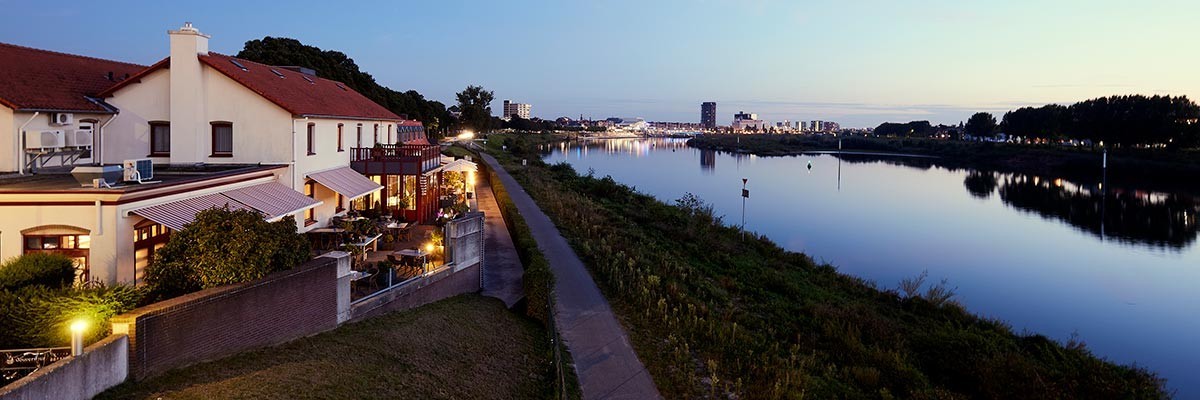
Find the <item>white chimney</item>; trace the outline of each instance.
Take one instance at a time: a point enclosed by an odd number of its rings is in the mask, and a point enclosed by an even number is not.
[[[210,149],[210,140],[205,136],[206,126],[204,103],[203,67],[198,58],[199,55],[208,55],[208,41],[210,37],[203,34],[188,21],[179,30],[168,31],[170,42],[170,90],[171,156],[170,163],[174,164],[203,162]]]

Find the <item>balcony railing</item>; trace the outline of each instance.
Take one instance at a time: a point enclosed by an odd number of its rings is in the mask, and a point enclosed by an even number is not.
[[[386,144],[368,148],[351,148],[351,163],[372,163],[376,162],[387,163],[416,163],[420,165],[420,171],[424,172],[438,167],[440,158],[440,147],[436,145],[406,145]]]

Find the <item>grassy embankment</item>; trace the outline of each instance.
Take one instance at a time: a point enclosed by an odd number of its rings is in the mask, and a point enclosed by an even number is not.
[[[541,399],[554,397],[554,376],[546,356],[550,351],[543,328],[533,321],[507,310],[499,300],[473,295],[463,295],[408,311],[390,314],[341,327],[333,331],[287,343],[177,370],[140,382],[123,384],[101,394],[97,399],[202,399],[225,398],[286,399],[354,399],[399,398],[439,399],[454,398]]]
[[[558,337],[553,318],[553,290],[554,278],[549,268],[549,263],[541,252],[526,223],[509,196],[508,192],[496,174],[479,157],[478,153],[457,145],[447,147],[443,154],[455,157],[471,156],[477,163],[481,178],[488,182],[524,268],[523,282],[525,298],[518,306],[526,315],[539,321],[546,327],[547,336],[554,345],[553,361],[557,381],[556,398],[581,399],[578,379],[574,372],[571,355]]]
[[[880,289],[865,280],[840,274],[831,265],[818,265],[805,255],[786,251],[764,237],[750,236],[743,242],[737,229],[724,225],[703,202],[686,201],[670,206],[609,179],[578,175],[567,165],[548,166],[538,161],[536,139],[492,135],[487,146],[558,225],[592,273],[617,312],[662,393],[669,398],[715,397],[730,394],[751,398],[1164,398],[1162,382],[1151,371],[1116,365],[1094,356],[1079,342],[1061,344],[1040,335],[1019,335],[1003,322],[974,317],[945,296],[944,287],[927,285],[903,291]],[[530,160],[528,167],[519,165],[522,158]]]
[[[878,138],[855,136],[842,137],[842,151],[857,151],[888,152],[928,155],[939,157],[937,164],[953,167],[1093,179],[1099,175],[1101,168],[1101,154],[1099,149],[1058,147],[1045,145],[1031,145],[943,140],[919,138]],[[1200,150],[1126,149],[1109,149],[1109,180],[1170,187],[1178,186],[1180,181],[1200,174]],[[794,155],[809,151],[822,151],[837,150],[839,137],[807,135],[759,135],[703,135],[689,141],[689,145],[696,148],[770,156]]]

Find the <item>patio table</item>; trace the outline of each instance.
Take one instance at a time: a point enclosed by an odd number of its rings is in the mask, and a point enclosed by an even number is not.
[[[427,272],[428,259],[427,259],[428,253],[425,252],[419,249],[405,249],[393,252],[392,254],[405,257],[419,258],[421,260],[422,270],[423,272]]]

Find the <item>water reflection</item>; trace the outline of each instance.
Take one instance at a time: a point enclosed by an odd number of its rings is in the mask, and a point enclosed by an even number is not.
[[[1081,184],[1062,178],[1044,178],[1032,175],[992,172],[941,166],[935,158],[886,157],[843,154],[839,153],[836,157],[850,163],[880,163],[924,170],[935,168],[967,171],[962,185],[971,196],[985,200],[998,192],[1003,203],[1019,210],[1035,213],[1044,218],[1061,221],[1103,240],[1112,239],[1125,243],[1179,250],[1190,246],[1200,234],[1197,216],[1200,211],[1200,198],[1186,194],[1157,192],[1125,187],[1105,187],[1102,176],[1097,177],[1097,183]]]
[[[716,162],[716,151],[710,150],[700,150],[700,162],[701,170],[707,174],[711,175],[715,172]]]
[[[1196,198],[1186,195],[1150,192],[1117,188],[1102,190],[1099,185],[1088,187],[1059,179],[1041,179],[1037,176],[1019,175],[1006,175],[997,189],[1004,203],[1017,209],[1036,213],[1045,218],[1060,220],[1103,239],[1111,238],[1126,242],[1179,249],[1187,247],[1195,241],[1198,233],[1196,215],[1200,210],[1200,205]],[[964,182],[970,192],[972,187]]]

